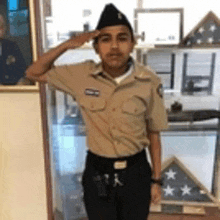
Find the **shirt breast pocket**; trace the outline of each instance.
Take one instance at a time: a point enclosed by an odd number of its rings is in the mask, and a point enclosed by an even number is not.
[[[91,112],[95,112],[93,113],[97,112],[104,111],[106,107],[106,100],[102,98],[96,97],[85,97],[80,100],[80,106],[86,110],[90,111]]]
[[[146,113],[146,106],[142,100],[136,97],[133,97],[123,103],[122,108],[122,112],[129,115],[138,116],[142,115]]]
[[[140,136],[146,133],[146,106],[144,102],[140,99],[136,97],[133,97],[127,100],[122,104],[122,107],[121,118],[117,121],[120,122],[120,127],[123,132],[134,136]]]

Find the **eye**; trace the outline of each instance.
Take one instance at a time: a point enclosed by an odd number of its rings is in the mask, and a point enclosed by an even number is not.
[[[119,40],[123,42],[128,40],[128,38],[126,37],[120,37]]]
[[[108,37],[101,37],[100,40],[100,42],[109,42],[110,40],[110,38]]]
[[[125,42],[129,40],[129,36],[125,34],[122,34],[118,36],[118,40],[122,42]]]

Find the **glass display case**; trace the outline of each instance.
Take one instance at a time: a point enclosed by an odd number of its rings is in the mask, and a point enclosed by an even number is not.
[[[46,85],[44,95],[46,106],[46,124],[43,125],[48,127],[49,153],[51,172],[52,186],[53,208],[53,214],[56,219],[73,220],[86,218],[86,214],[83,202],[83,193],[81,184],[82,174],[85,164],[85,158],[87,149],[85,124],[75,101],[71,96]],[[185,172],[188,177],[180,177],[189,179],[192,181],[187,185],[170,186],[171,182],[166,182],[162,189],[163,195],[162,205],[168,202],[194,202],[213,203],[214,199],[211,194],[213,193],[216,185],[216,155],[219,154],[219,142],[218,137],[219,133],[218,114],[215,118],[215,121],[209,120],[197,122],[193,121],[191,115],[195,112],[188,112],[185,122],[174,121],[176,122],[170,122],[170,129],[161,133],[162,149],[163,177],[169,181],[174,180],[177,176],[177,168],[169,167],[174,160],[183,174]],[[42,35],[42,53],[47,51],[62,42],[79,33],[91,30],[94,28],[101,10],[108,1],[101,1],[97,5],[92,1],[84,0],[77,3],[68,0],[62,1],[62,6],[58,0],[54,0],[52,5],[47,1],[39,8],[41,12],[41,23],[43,28]],[[194,72],[181,72],[184,61],[179,66],[180,58],[176,62],[176,55],[172,52],[167,53],[163,52],[156,55],[150,53],[142,59],[144,64],[149,64],[158,74],[161,77],[166,89],[181,91],[181,84],[185,89],[185,84],[189,84],[190,77],[199,78],[194,77]],[[99,58],[95,53],[90,42],[81,48],[68,51],[56,60],[55,65],[72,64],[80,62],[89,59],[98,62]],[[204,109],[210,107],[209,103],[214,103],[214,110],[219,111],[219,101],[217,97],[206,97],[197,98],[187,97],[183,100],[183,112],[180,113],[185,115],[185,110],[198,110],[198,106]],[[129,1],[128,15],[132,24],[134,10],[136,6],[136,0]],[[170,115],[170,106],[175,98],[165,98],[165,104]],[[208,78],[204,74],[204,79],[212,83],[212,67],[208,66],[209,71]],[[194,187],[196,186],[200,187],[198,192],[201,197],[195,200]],[[124,5],[123,1],[111,1],[123,9]],[[210,83],[207,85],[200,84],[210,92],[211,90]],[[133,55],[135,59],[139,49],[141,48],[137,46]],[[214,59],[213,54],[211,54],[209,63],[211,66]],[[183,115],[176,114],[175,118],[182,118]],[[61,8],[65,4],[69,4],[69,8]],[[190,108],[196,103],[199,105],[194,109]],[[176,187],[179,187],[178,195],[175,195]],[[63,12],[66,16],[61,16]],[[207,102],[202,102],[204,98]]]

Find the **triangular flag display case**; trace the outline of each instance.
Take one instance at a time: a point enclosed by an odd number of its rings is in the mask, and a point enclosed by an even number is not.
[[[181,47],[191,48],[208,47],[220,47],[220,20],[211,10],[190,32],[187,36],[183,38],[179,45]]]
[[[190,171],[177,157],[173,156],[165,161],[162,165],[162,176],[163,180],[162,193],[162,203],[159,205],[151,205],[151,212],[160,212],[176,214],[190,214],[201,215],[205,214],[204,206],[219,206],[219,202],[217,200],[208,190]]]

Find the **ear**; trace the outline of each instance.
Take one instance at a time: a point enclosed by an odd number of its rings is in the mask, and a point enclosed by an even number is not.
[[[136,38],[132,41],[134,42],[134,46],[133,46],[134,48],[137,43],[137,39]]]
[[[98,49],[98,43],[94,41],[93,43],[93,47],[96,53],[99,54]]]
[[[131,51],[132,53],[136,44],[136,40],[133,40],[131,48]]]

